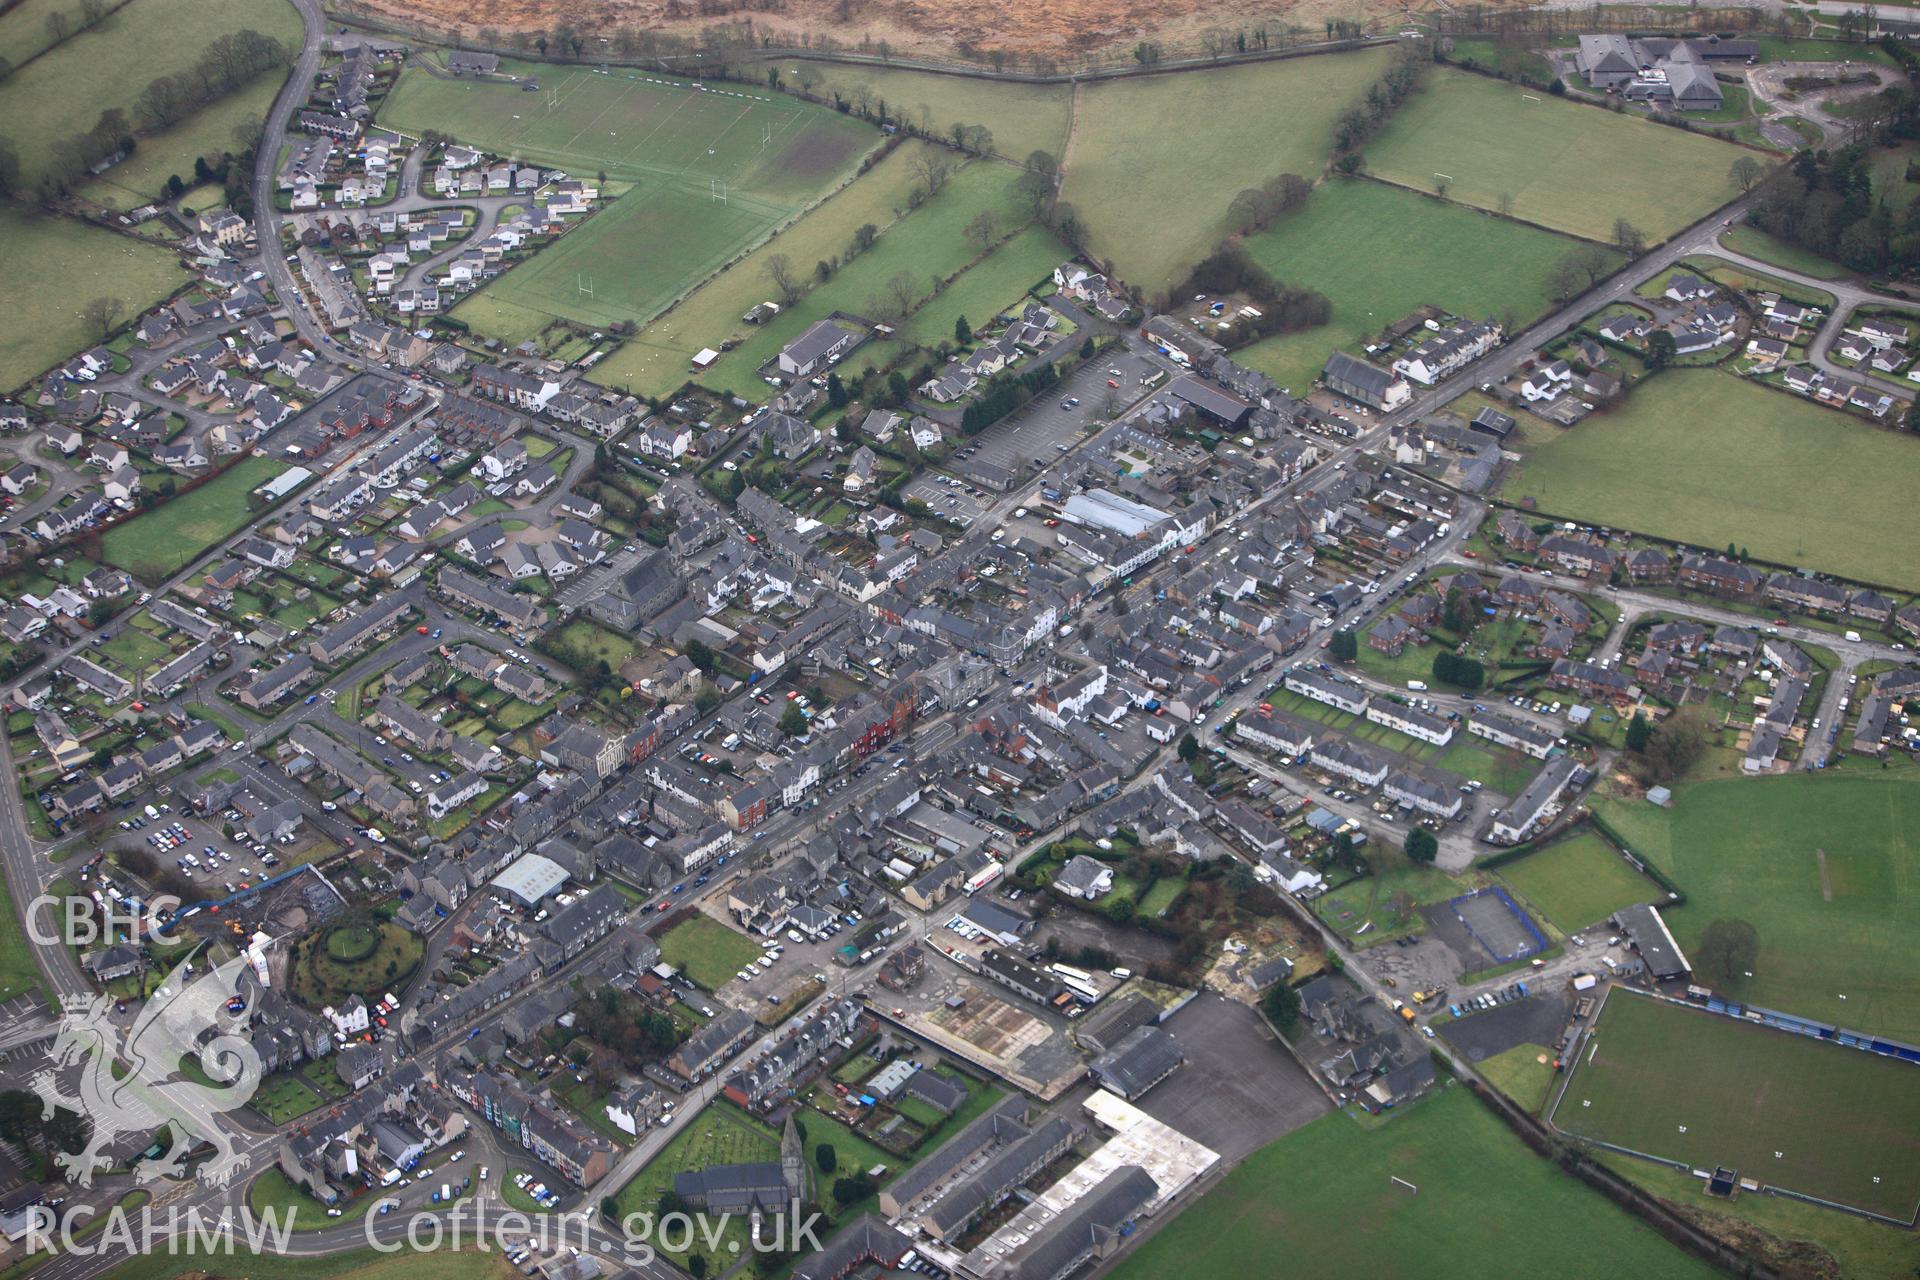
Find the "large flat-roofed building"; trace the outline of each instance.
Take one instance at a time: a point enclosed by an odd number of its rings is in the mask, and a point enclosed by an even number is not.
[[[1065,1213],[1039,1226],[1010,1254],[978,1270],[964,1264],[966,1271],[980,1280],[1003,1276],[1007,1280],[1063,1280],[1090,1260],[1110,1256],[1126,1238],[1128,1224],[1156,1197],[1156,1183],[1144,1169],[1132,1165],[1113,1170],[1101,1183],[1071,1205]],[[974,1263],[974,1255],[969,1253],[967,1263]]]
[[[1069,497],[1061,511],[1062,518],[1087,526],[1109,530],[1125,538],[1139,537],[1169,516],[1167,512],[1123,496],[1106,489],[1091,489]]]
[[[567,880],[567,873],[555,862],[537,853],[528,853],[497,874],[489,886],[524,907],[533,908],[557,891]]]
[[[1116,1231],[1127,1222],[1154,1214],[1205,1178],[1219,1164],[1220,1155],[1103,1088],[1086,1099],[1083,1110],[1106,1140],[1034,1197],[1016,1214],[956,1262],[955,1272],[974,1280],[1060,1280],[1083,1264],[1093,1251],[1052,1242],[1078,1238],[1084,1245],[1094,1239],[1093,1223],[1104,1222]],[[1109,1194],[1116,1184],[1127,1187],[1127,1195],[1117,1202]]]

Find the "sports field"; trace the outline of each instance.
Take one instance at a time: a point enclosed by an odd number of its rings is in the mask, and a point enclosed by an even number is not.
[[[1846,770],[1763,779],[1725,779],[1678,786],[1670,810],[1635,800],[1597,799],[1595,808],[1635,853],[1672,878],[1688,897],[1685,906],[1664,913],[1682,948],[1692,952],[1708,922],[1723,917],[1746,919],[1756,927],[1760,951],[1752,979],[1710,983],[1733,998],[1920,1043],[1920,960],[1911,941],[1920,934],[1920,784],[1909,774]]]
[[[8,301],[0,311],[0,389],[14,388],[99,338],[83,324],[80,310],[94,297],[120,297],[130,318],[183,285],[189,278],[174,254],[67,218],[35,215],[4,205],[0,210],[0,297]]]
[[[884,101],[891,116],[905,119],[916,127],[947,138],[954,124],[985,126],[992,134],[992,152],[1022,163],[1033,150],[1044,150],[1058,159],[1066,145],[1071,105],[1071,89],[1063,84],[1027,84],[906,69],[848,65],[822,62],[803,63],[790,58],[769,63],[780,68],[786,87],[799,87],[805,65],[821,78],[811,92],[829,100],[836,91],[849,102],[864,88],[876,104]]]
[[[252,490],[288,469],[289,464],[278,459],[249,457],[191,492],[169,500],[150,511],[107,531],[102,538],[103,558],[148,583],[158,582],[186,565],[245,524],[250,514],[248,498]]]
[[[1366,1127],[1335,1111],[1261,1149],[1177,1217],[1162,1225],[1112,1272],[1116,1280],[1182,1280],[1195,1276],[1269,1277],[1273,1280],[1320,1280],[1332,1277],[1435,1280],[1554,1275],[1591,1276],[1604,1258],[1604,1274],[1695,1280],[1719,1274],[1533,1153],[1463,1087],[1455,1086]]]
[[[1239,191],[1288,171],[1312,180],[1324,170],[1331,150],[1334,120],[1345,107],[1362,97],[1388,65],[1386,51],[1374,50],[1178,74],[1117,79],[1086,85],[1080,91],[1060,199],[1072,204],[1089,230],[1093,252],[1114,262],[1117,273],[1132,287],[1150,295],[1171,286],[1226,235],[1228,205]]]
[[[1333,349],[1375,338],[1384,327],[1427,303],[1473,319],[1497,318],[1511,332],[1548,310],[1548,273],[1579,246],[1564,237],[1377,182],[1335,178],[1315,190],[1304,207],[1269,230],[1246,239],[1246,248],[1277,280],[1322,291],[1334,303],[1331,323],[1313,330],[1262,340],[1238,355],[1240,362],[1268,374],[1280,385],[1303,395]]]
[[[1666,895],[1655,883],[1635,871],[1598,833],[1589,829],[1499,868],[1499,876],[1565,934],[1605,920],[1615,911],[1636,903],[1664,903]]]
[[[1909,495],[1920,481],[1920,441],[1794,396],[1711,370],[1671,370],[1636,387],[1624,404],[1543,441],[1505,481],[1502,494],[1515,501],[1530,496],[1544,513],[1650,533],[1709,547],[1738,543],[1762,559],[1820,569],[1867,582],[1920,588],[1920,562],[1899,538],[1874,534],[1905,525]]]
[[[7,139],[19,153],[24,185],[32,185],[55,142],[90,129],[101,112],[115,107],[135,118],[134,104],[145,87],[159,75],[188,70],[216,37],[249,27],[298,47],[302,30],[293,9],[281,0],[132,0],[93,30],[74,37],[0,80],[0,116]]]
[[[1705,1168],[1722,1165],[1765,1183],[1911,1222],[1920,1203],[1920,1066],[1670,1003],[1617,988],[1612,990],[1551,1119],[1570,1134]]]
[[[1503,193],[1511,198],[1513,216],[1593,239],[1609,241],[1616,218],[1627,218],[1653,242],[1668,237],[1739,194],[1728,174],[1734,160],[1744,154],[1765,161],[1778,158],[1632,116],[1532,93],[1508,82],[1436,67],[1425,91],[1411,99],[1364,152],[1369,173],[1428,192],[1447,175],[1450,199],[1488,209],[1499,209]]]

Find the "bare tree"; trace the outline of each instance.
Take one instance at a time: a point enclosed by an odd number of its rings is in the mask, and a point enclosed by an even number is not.
[[[83,28],[90,28],[99,24],[105,17],[108,11],[106,0],[81,0],[80,9]]]
[[[1645,249],[1645,235],[1628,220],[1623,217],[1616,220],[1613,226],[1613,242],[1616,248],[1629,256],[1637,256]]]
[[[1743,155],[1734,161],[1729,171],[1730,178],[1739,186],[1743,193],[1749,192],[1764,174],[1764,167],[1752,157]]]
[[[70,21],[65,11],[55,10],[46,15],[45,26],[52,45],[57,45],[65,41],[71,33]]]
[[[1024,171],[1015,182],[1016,192],[1027,205],[1032,216],[1039,217],[1052,199],[1056,190],[1057,160],[1049,153],[1041,149],[1029,153]]]
[[[919,291],[914,275],[902,270],[891,277],[885,287],[888,301],[895,316],[904,317],[912,306]]]
[[[105,341],[111,334],[124,313],[125,303],[120,297],[100,296],[92,299],[83,306],[80,314],[87,331],[95,336],[97,341]]]
[[[803,62],[795,68],[793,73],[796,82],[805,93],[812,94],[822,81],[823,77],[817,66],[808,62]]]
[[[1598,246],[1589,245],[1575,252],[1573,259],[1586,280],[1589,288],[1612,272],[1616,264],[1612,256],[1604,249]]]
[[[1436,178],[1435,194],[1444,201],[1450,193],[1452,182],[1451,178]]]
[[[235,125],[231,131],[230,138],[237,152],[246,152],[255,146],[264,131],[264,119],[257,115],[251,115]]]
[[[1497,205],[1499,213],[1504,216],[1512,216],[1514,204],[1514,198],[1511,192],[1501,191],[1498,196]]]
[[[953,171],[952,160],[938,149],[925,146],[913,161],[913,171],[921,180],[929,197],[936,195],[944,188]]]
[[[977,249],[983,252],[997,240],[999,233],[999,219],[991,209],[983,209],[967,224],[964,233]]]
[[[1578,264],[1570,257],[1560,260],[1550,269],[1546,282],[1547,290],[1556,300],[1565,302],[1578,288],[1582,273]]]
[[[764,268],[766,275],[778,293],[783,305],[790,306],[802,296],[803,290],[790,258],[781,252],[769,255]]]

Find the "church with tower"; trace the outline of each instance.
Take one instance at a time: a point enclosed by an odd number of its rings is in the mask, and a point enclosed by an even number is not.
[[[717,1213],[783,1212],[811,1202],[810,1174],[794,1118],[789,1114],[782,1133],[779,1162],[759,1162],[710,1166],[703,1170],[681,1172],[675,1176],[674,1191],[692,1209]]]

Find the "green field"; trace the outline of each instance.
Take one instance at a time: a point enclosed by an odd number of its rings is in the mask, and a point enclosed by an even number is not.
[[[1433,867],[1407,866],[1350,881],[1313,901],[1313,911],[1328,926],[1359,946],[1370,946],[1403,935],[1424,931],[1425,925],[1416,908],[1447,899],[1475,888],[1475,882],[1456,878]],[[1404,893],[1413,909],[1403,915],[1394,911],[1394,899]]]
[[[40,216],[0,206],[0,244],[7,246],[0,258],[0,295],[11,302],[0,314],[0,388],[15,388],[77,351],[92,345],[100,336],[83,325],[80,310],[92,297],[121,297],[129,319],[182,286],[189,278],[173,253],[65,218]]]
[[[902,336],[925,348],[953,338],[956,318],[965,316],[974,327],[980,327],[1004,309],[1018,309],[1029,288],[1051,278],[1051,271],[1073,255],[1047,227],[1034,223],[1002,243],[911,318],[901,330]]]
[[[671,181],[706,194],[711,179],[765,199],[797,204],[816,193],[878,139],[878,131],[854,119],[751,86],[703,89],[690,82],[623,69],[615,76],[548,64],[503,62],[502,71],[539,78],[541,91],[529,94],[514,84],[435,78],[417,67],[404,73],[380,109],[380,125],[414,133],[436,128],[497,154],[634,182]]]
[[[850,102],[862,87],[887,104],[889,113],[931,133],[949,137],[952,124],[983,125],[993,133],[992,151],[1020,163],[1034,150],[1043,150],[1058,158],[1066,145],[1071,107],[1070,88],[1060,84],[1036,85],[910,70],[815,62],[809,64],[822,78],[812,92],[829,100],[836,90]],[[802,64],[790,58],[777,61],[787,87],[798,87]]]
[[[1118,1280],[1168,1280],[1196,1276],[1258,1276],[1281,1280],[1336,1277],[1394,1280],[1599,1274],[1628,1275],[1666,1280],[1703,1279],[1720,1274],[1529,1150],[1463,1087],[1456,1086],[1393,1114],[1386,1122],[1362,1126],[1343,1112],[1331,1113],[1257,1151],[1194,1204],[1154,1233],[1110,1273]],[[1395,1177],[1418,1187],[1414,1193],[1389,1180]]]
[[[351,994],[372,992],[376,987],[402,992],[425,955],[422,939],[390,921],[376,926],[371,946],[356,958],[362,939],[356,937],[352,945],[336,949],[343,934],[360,931],[334,929],[323,939],[310,939],[304,946],[299,964],[291,973],[289,985],[295,997],[316,1008],[339,1002]]]
[[[1530,496],[1543,513],[1645,532],[1713,548],[1736,542],[1760,559],[1817,568],[1855,579],[1909,588],[1920,586],[1920,563],[1899,540],[1867,532],[1901,527],[1907,509],[1902,495],[1920,481],[1920,442],[1794,396],[1709,370],[1671,370],[1636,387],[1624,404],[1543,441],[1506,480],[1502,493],[1514,501]]]
[[[81,7],[77,0],[21,0],[0,14],[0,55],[15,67],[40,54],[53,44],[53,37],[46,24],[50,16],[57,13],[64,15],[71,28],[78,29],[81,19]]]
[[[707,193],[668,182],[645,182],[459,305],[453,314],[477,333],[514,345],[536,335],[551,319],[564,318],[603,329],[621,321],[646,322],[672,301],[681,291],[722,266],[743,245],[767,233],[787,212],[783,207],[737,193],[721,204]]]
[[[1548,309],[1548,272],[1580,246],[1564,237],[1372,181],[1332,179],[1314,191],[1304,208],[1244,242],[1253,257],[1279,280],[1324,292],[1334,303],[1332,323],[1314,330],[1262,340],[1238,355],[1238,361],[1272,376],[1278,384],[1304,395],[1332,349],[1375,339],[1384,327],[1427,303],[1472,319],[1496,318],[1511,333]]]
[[[1720,238],[1721,244],[1726,248],[1751,258],[1819,279],[1845,279],[1853,273],[1839,263],[1796,245],[1779,239],[1758,228],[1743,224],[1724,231]]]
[[[186,182],[193,181],[195,157],[205,156],[214,161],[223,153],[239,153],[233,131],[249,120],[263,120],[285,78],[285,70],[274,70],[256,79],[252,84],[205,107],[166,131],[141,139],[134,154],[82,188],[82,195],[113,209],[131,209],[161,196],[168,178],[177,174]],[[196,211],[221,204],[217,185],[196,204],[187,202]]]
[[[25,932],[14,913],[11,891],[4,883],[0,883],[0,929],[0,1001],[11,999],[23,994],[44,994],[41,976]]]
[[[1651,123],[1642,118],[1557,99],[1483,76],[1437,67],[1425,91],[1411,99],[1365,151],[1367,170],[1376,175],[1423,191],[1435,191],[1441,173],[1450,179],[1449,198],[1484,209],[1498,209],[1504,192],[1516,217],[1593,239],[1609,241],[1616,218],[1627,218],[1652,241],[1664,239],[1739,194],[1728,170],[1739,155],[1766,156],[1701,135]]]
[[[1331,151],[1334,121],[1345,107],[1362,97],[1388,65],[1385,51],[1366,51],[1188,73],[1108,80],[1081,87],[1061,198],[1073,205],[1090,232],[1091,247],[1134,289],[1154,294],[1172,285],[1227,234],[1229,205],[1237,192],[1288,171],[1311,180],[1323,171]]]
[[[1826,772],[1767,779],[1729,779],[1681,785],[1670,810],[1631,800],[1598,799],[1594,808],[1637,855],[1671,878],[1687,896],[1686,905],[1664,914],[1683,950],[1694,948],[1708,922],[1723,917],[1743,918],[1756,926],[1760,950],[1753,978],[1708,984],[1738,999],[1913,1042],[1920,1039],[1920,958],[1910,943],[1920,925],[1920,785],[1908,774]]]
[[[1495,791],[1507,796],[1517,795],[1538,771],[1540,762],[1519,752],[1497,746],[1485,739],[1461,732],[1434,762],[1441,769],[1465,778],[1473,778]]]
[[[244,525],[251,515],[247,499],[252,490],[288,469],[288,463],[277,459],[249,457],[195,490],[168,501],[153,510],[107,531],[101,540],[105,560],[152,584],[179,570]]]
[[[1005,229],[1019,225],[1021,214],[1013,199],[1014,168],[998,161],[975,160],[956,172],[939,194],[883,231],[873,245],[764,326],[738,326],[751,335],[699,376],[702,385],[754,399],[764,399],[773,392],[756,374],[757,369],[809,326],[837,310],[865,315],[881,303],[889,281],[902,272],[914,281],[914,306],[924,302],[937,281],[965,267],[979,252],[963,231],[981,210],[992,209]],[[840,369],[845,377],[899,350],[898,342],[870,341],[848,356]],[[664,388],[636,374],[633,388],[650,392],[677,387],[686,376],[684,363],[656,358],[650,367],[667,382]],[[623,358],[639,344],[633,344],[600,365],[599,380],[616,386],[631,367]],[[938,300],[933,305],[951,330],[953,315]],[[759,299],[768,296],[763,275]],[[642,345],[653,340],[648,332],[640,337]],[[792,259],[804,269],[805,260]]]
[[[1920,1091],[1916,1065],[1616,989],[1610,994],[1551,1118],[1565,1132],[1702,1168],[1722,1165],[1762,1182],[1911,1222],[1920,1203]]]
[[[1500,869],[1498,875],[1565,934],[1603,921],[1620,908],[1640,903],[1664,903],[1665,891],[1633,869],[1600,834],[1589,830],[1554,843]]]
[[[433,1253],[409,1249],[387,1255],[369,1249],[329,1254],[260,1253],[247,1255],[243,1271],[248,1280],[520,1280],[522,1274],[510,1265],[497,1247],[484,1252],[447,1248]],[[166,1249],[134,1256],[104,1274],[115,1280],[173,1280],[181,1274],[181,1260]],[[229,1263],[217,1266],[218,1274],[230,1276],[243,1274]]]
[[[1537,1114],[1547,1101],[1556,1076],[1551,1053],[1538,1044],[1523,1043],[1475,1063],[1475,1068],[1483,1079],[1510,1099],[1531,1113]]]
[[[248,1191],[248,1207],[255,1216],[273,1214],[281,1223],[291,1223],[294,1231],[318,1231],[364,1217],[380,1197],[370,1193],[345,1201],[341,1207],[342,1213],[338,1219],[326,1215],[326,1206],[295,1184],[277,1167],[270,1167],[253,1181]]]
[[[272,1124],[283,1125],[321,1105],[323,1099],[307,1082],[294,1073],[282,1072],[264,1078],[250,1105]],[[321,1069],[332,1069],[330,1062]]]
[[[508,71],[542,78],[537,96],[510,84],[436,79],[417,67],[404,73],[381,110],[381,124],[415,133],[434,127],[494,152],[633,181],[636,187],[577,229],[462,304],[456,315],[483,333],[510,341],[527,337],[556,315],[601,328],[622,321],[646,322],[679,295],[836,183],[880,137],[876,130],[850,117],[754,87],[708,89],[623,69],[616,75],[533,64],[509,64]]]
[[[749,961],[760,958],[761,948],[748,938],[711,917],[695,913],[658,938],[663,962],[682,970],[691,979],[709,991],[724,985]]]
[[[693,292],[600,364],[597,376],[608,385],[632,385],[644,394],[669,395],[688,378],[690,358],[703,347],[718,349],[731,336],[748,337],[755,331],[740,318],[759,302],[777,298],[767,273],[768,260],[781,254],[801,272],[809,271],[811,264],[843,254],[858,227],[871,223],[884,232],[896,221],[918,181],[911,167],[926,145],[912,141],[895,150],[866,173],[808,211],[768,242]]]
[[[41,173],[53,144],[91,128],[101,111],[117,107],[133,118],[135,101],[146,86],[159,75],[188,70],[211,42],[220,35],[250,27],[297,48],[302,30],[291,6],[274,0],[133,0],[91,31],[71,39],[0,81],[0,119],[20,158],[23,182],[28,185]]]
[[[1724,1238],[1732,1236],[1757,1255],[1787,1258],[1806,1267],[1808,1273],[1842,1276],[1850,1280],[1911,1280],[1920,1264],[1920,1236],[1914,1231],[1786,1197],[1744,1194],[1733,1200],[1708,1195],[1703,1181],[1677,1169],[1601,1150],[1595,1153],[1603,1164],[1679,1207]],[[1766,1250],[1755,1249],[1755,1228],[1766,1234],[1757,1238]]]

